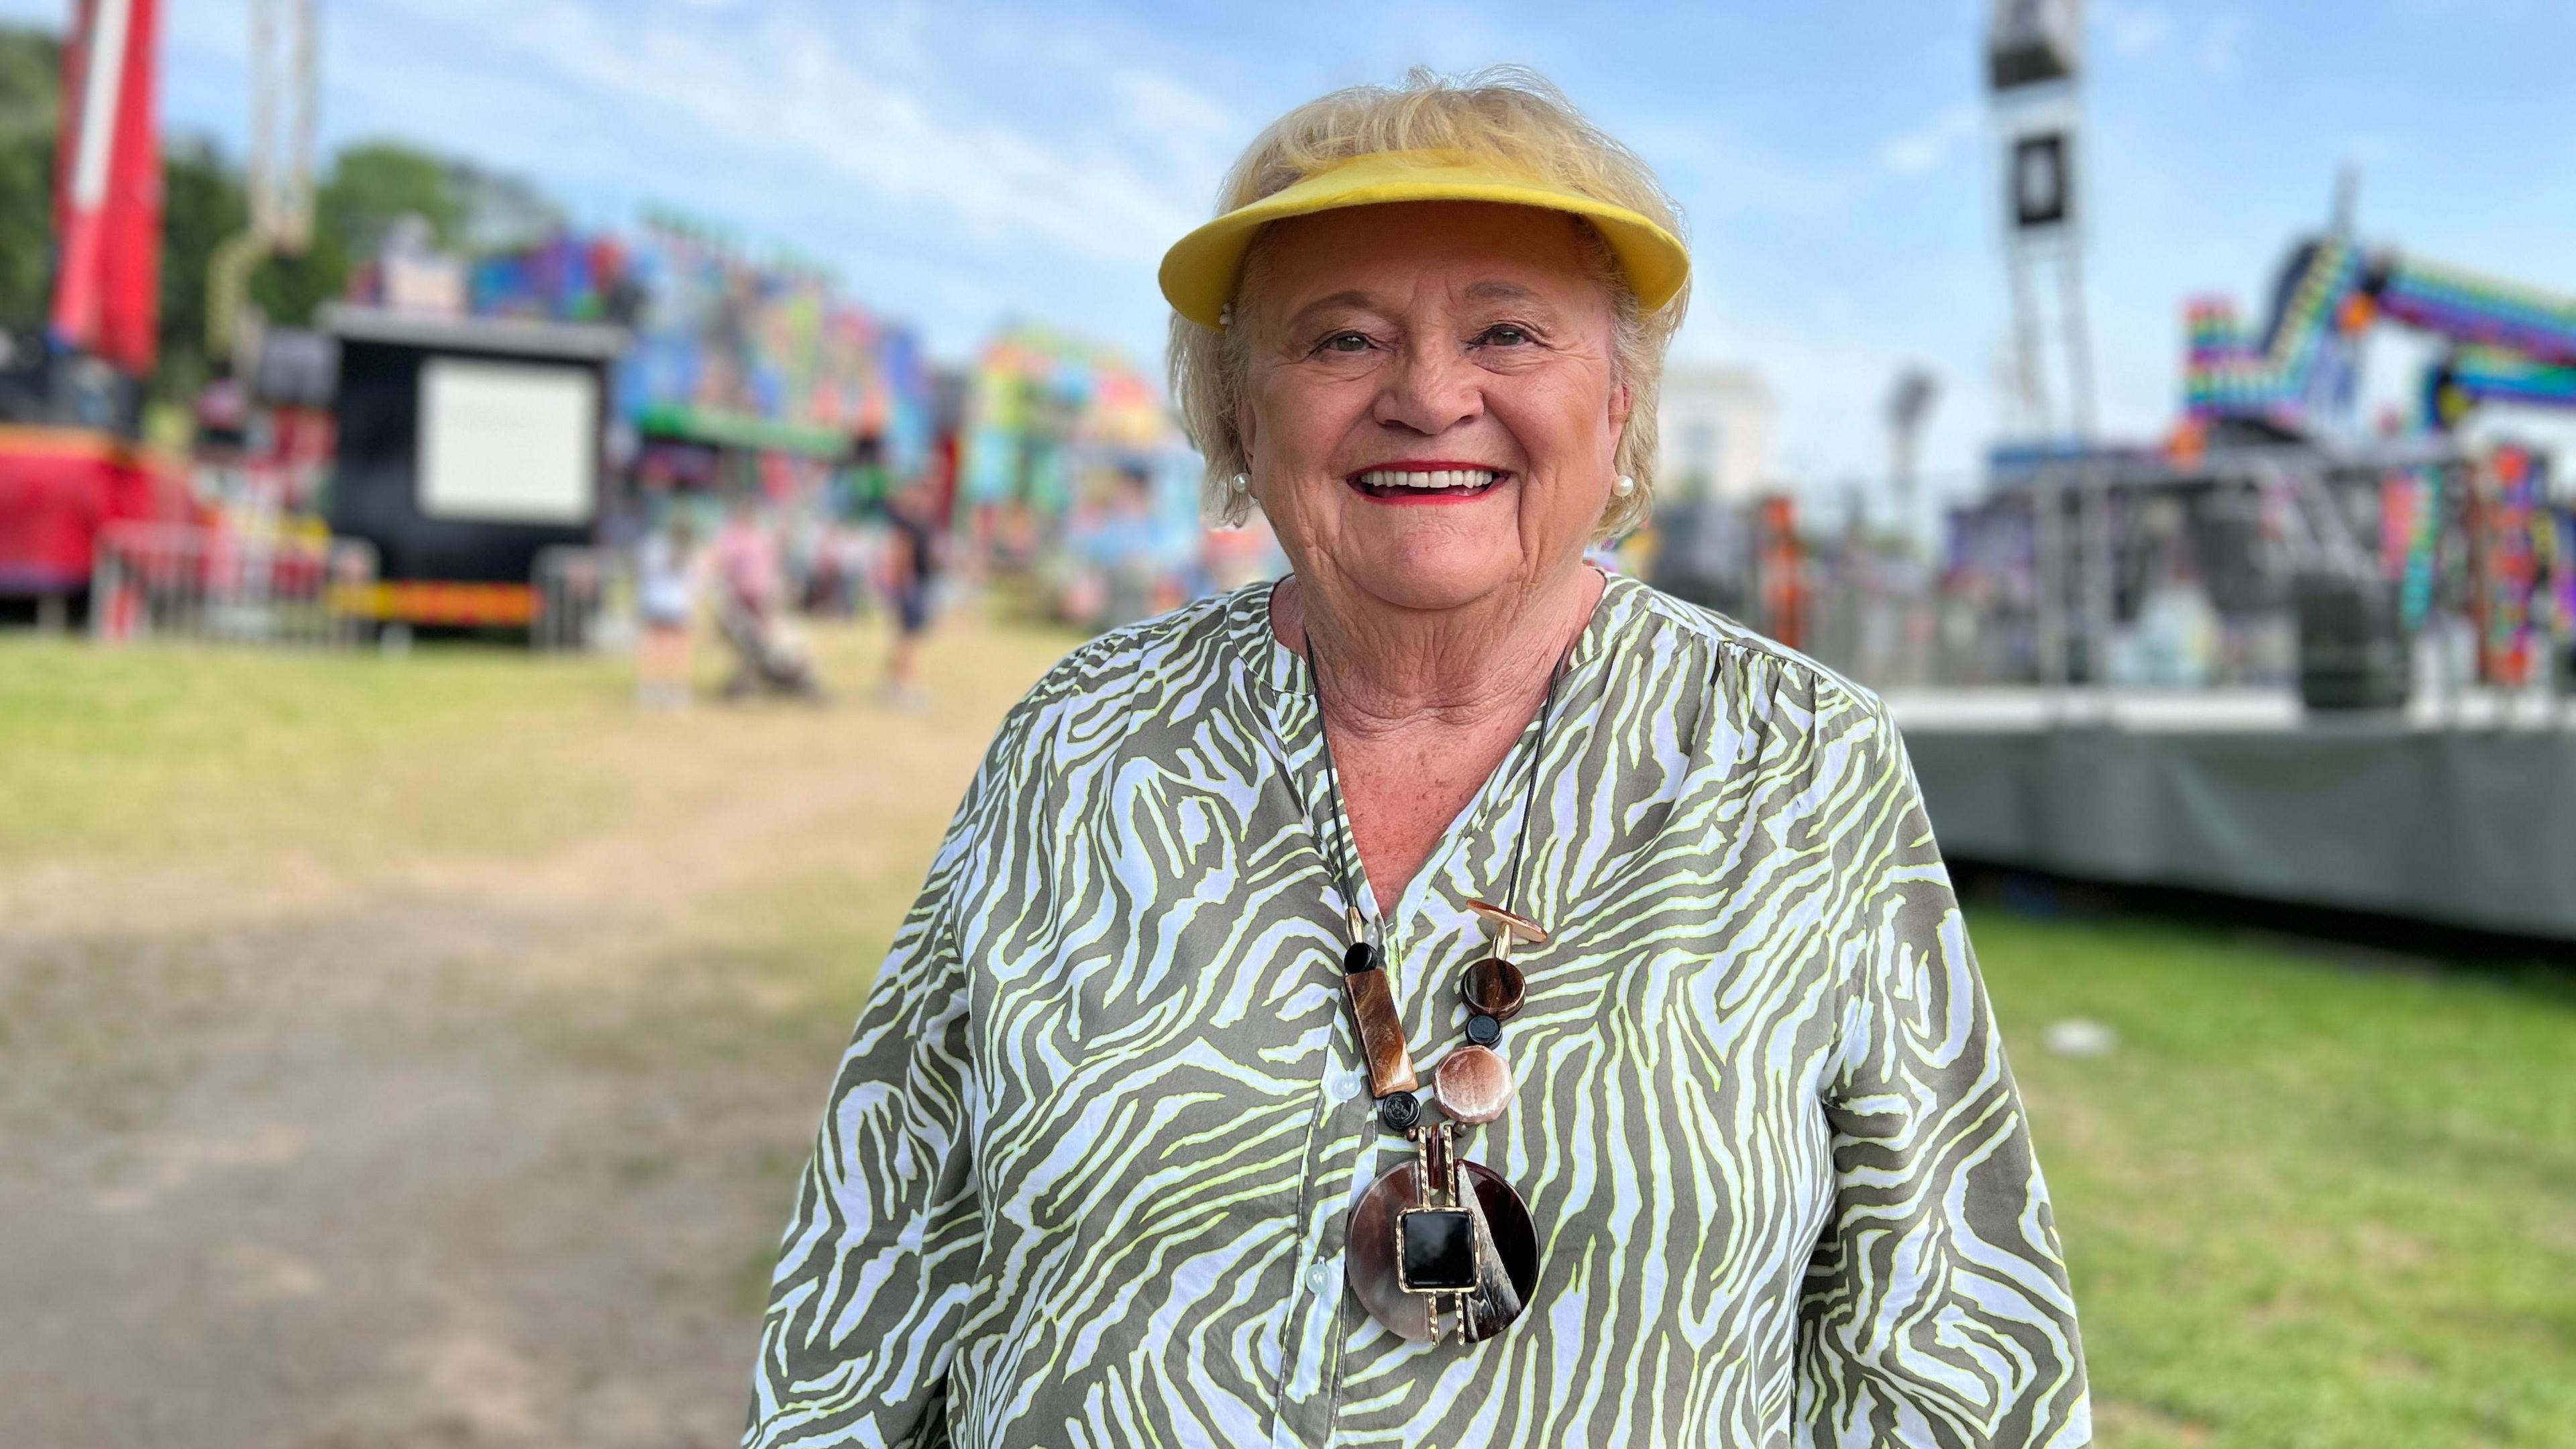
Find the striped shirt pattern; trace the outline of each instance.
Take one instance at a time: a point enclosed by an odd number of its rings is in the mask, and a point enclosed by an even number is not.
[[[1500,1044],[1520,1084],[1512,1110],[1464,1143],[1524,1196],[1542,1243],[1541,1278],[1524,1317],[1486,1344],[1411,1344],[1376,1325],[1342,1283],[1345,1217],[1364,1189],[1411,1150],[1378,1126],[1338,981],[1345,917],[1328,860],[1348,823],[1328,802],[1312,676],[1270,630],[1265,584],[1101,637],[1061,662],[1006,718],[885,961],[840,1069],[774,1274],[747,1446],[1502,1446],[2082,1445],[2091,1438],[2081,1350],[2047,1195],[1964,928],[1898,737],[1874,697],[1731,622],[1614,577],[1570,657],[1538,772],[1522,903],[1554,936],[1521,955],[1529,997]],[[1424,1082],[1465,1023],[1457,976],[1485,947],[1465,900],[1499,894],[1529,778],[1516,751],[1385,915],[1390,977]]]

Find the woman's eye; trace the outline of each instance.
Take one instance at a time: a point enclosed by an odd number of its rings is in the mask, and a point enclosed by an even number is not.
[[[1477,339],[1478,345],[1499,346],[1517,346],[1531,341],[1526,331],[1514,325],[1499,324],[1481,333]]]
[[[1363,334],[1348,331],[1330,335],[1321,344],[1321,350],[1350,354],[1366,350],[1369,344],[1368,338]]]

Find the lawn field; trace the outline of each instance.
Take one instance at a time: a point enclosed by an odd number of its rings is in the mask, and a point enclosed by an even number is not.
[[[835,1056],[885,943],[998,714],[1071,640],[968,622],[942,639],[926,717],[866,706],[877,647],[864,632],[819,635],[828,675],[852,703],[638,714],[616,662],[428,646],[401,658],[87,646],[0,636],[0,1156],[0,1445],[724,1445],[739,1433],[761,1283]],[[2031,914],[1972,903],[1970,925],[2032,1113],[2083,1311],[2101,1443],[2117,1446],[2576,1446],[2576,973],[2362,956],[2178,920]],[[2054,1055],[2045,1028],[2078,1016],[2112,1028],[2108,1054]]]
[[[2355,965],[2334,956],[2167,921],[2032,919],[1978,910],[1970,926],[2033,1118],[2078,1294],[2103,1444],[2289,1446],[2576,1445],[2576,997],[2565,974]],[[2121,1047],[2105,1057],[2054,1057],[2038,1041],[2043,1025],[2073,1015],[2114,1026]]]

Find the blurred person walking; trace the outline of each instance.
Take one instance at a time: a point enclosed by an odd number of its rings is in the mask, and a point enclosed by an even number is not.
[[[759,691],[785,693],[819,702],[824,695],[805,649],[785,629],[782,614],[785,596],[780,540],[762,513],[756,496],[746,493],[735,498],[727,522],[712,548],[719,592],[718,627],[735,660],[722,689],[723,698],[739,701]]]
[[[928,708],[928,694],[923,679],[923,649],[931,624],[941,542],[932,491],[926,481],[916,480],[888,498],[884,580],[893,630],[881,700],[894,708],[918,713]]]
[[[1657,389],[1691,265],[1674,207],[1645,164],[1526,71],[1329,94],[1274,123],[1230,173],[1218,216],[1166,253],[1174,390],[1223,516],[1267,515],[1294,572],[1100,637],[1059,664],[1006,718],[878,975],[839,1071],[773,1279],[747,1445],[1598,1446],[2080,1446],[2091,1430],[2076,1315],[2027,1119],[1901,740],[1876,697],[1737,623],[1584,564],[1586,545],[1636,525],[1652,499]]]
[[[638,563],[638,602],[642,634],[639,642],[637,700],[643,708],[684,708],[689,701],[692,632],[697,614],[699,565],[692,522],[683,508],[673,506],[663,527],[648,534],[640,547]]]

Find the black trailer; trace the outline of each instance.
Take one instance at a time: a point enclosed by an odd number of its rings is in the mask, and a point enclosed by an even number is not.
[[[624,330],[600,325],[434,315],[335,305],[324,310],[323,327],[338,345],[336,466],[326,515],[333,534],[365,540],[378,551],[378,582],[350,606],[383,623],[520,628],[533,624],[540,606],[531,575],[542,550],[593,543],[608,485],[609,366],[627,343]]]

